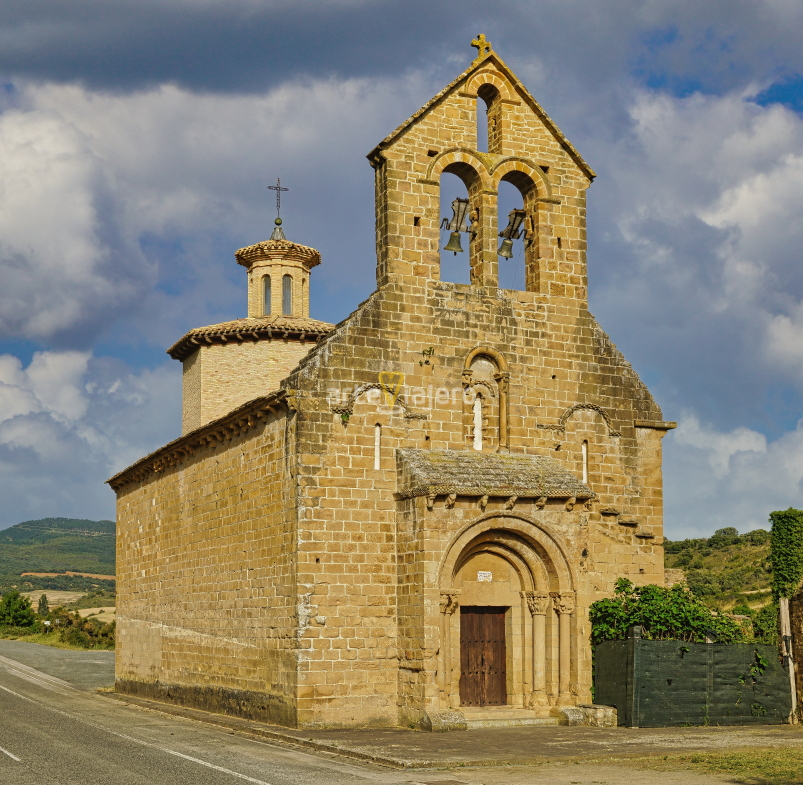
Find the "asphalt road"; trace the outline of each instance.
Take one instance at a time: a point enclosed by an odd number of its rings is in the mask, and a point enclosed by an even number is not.
[[[614,767],[566,765],[561,766],[507,767],[450,771],[396,771],[372,765],[355,764],[324,754],[314,754],[237,735],[221,728],[120,703],[92,692],[99,687],[110,686],[113,680],[113,655],[109,652],[73,652],[0,639],[0,784],[7,785],[235,785],[239,782],[260,785],[342,785],[417,783],[428,785],[487,785],[613,783],[617,785],[681,785],[721,783],[727,780],[685,772],[657,773]]]

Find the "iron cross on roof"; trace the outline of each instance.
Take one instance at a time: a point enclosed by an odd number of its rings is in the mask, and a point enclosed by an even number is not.
[[[280,219],[280,210],[281,192],[285,192],[289,190],[288,188],[281,187],[280,178],[277,178],[276,186],[268,186],[267,189],[276,191],[277,217],[277,219]]]

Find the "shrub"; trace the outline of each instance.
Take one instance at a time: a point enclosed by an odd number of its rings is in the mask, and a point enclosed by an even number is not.
[[[752,620],[755,639],[759,642],[769,644],[777,644],[779,636],[778,604],[774,602],[765,606],[755,613]]]
[[[628,627],[641,625],[643,638],[658,640],[676,640],[704,642],[709,631],[715,632],[718,642],[725,643],[743,642],[753,638],[748,629],[726,616],[717,615],[708,608],[686,587],[679,585],[668,588],[651,585],[636,587],[629,579],[621,578],[616,582],[614,597],[596,601],[591,604],[589,614],[592,626],[592,644],[596,645],[606,640],[618,640],[627,638]]]
[[[60,639],[65,642],[88,649],[114,649],[116,622],[105,623],[93,618],[82,618],[78,612],[72,613],[63,608],[57,608],[53,614],[53,624],[60,632]]]
[[[18,590],[12,589],[4,594],[0,600],[0,624],[5,626],[30,627],[35,623],[36,619],[29,599],[21,594]]]

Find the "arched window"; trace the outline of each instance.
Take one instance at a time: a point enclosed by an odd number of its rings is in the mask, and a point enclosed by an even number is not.
[[[588,441],[584,440],[581,445],[582,459],[582,482],[587,484],[588,480]]]
[[[474,398],[473,409],[473,448],[478,451],[483,450],[483,416],[482,397],[478,395]]]
[[[265,275],[262,280],[263,282],[263,315],[268,316],[271,314],[271,279],[270,275]]]
[[[486,104],[482,99],[478,97],[476,103],[477,136],[476,147],[477,151],[487,153],[488,151],[488,119],[487,114],[488,108]]]
[[[501,106],[499,90],[491,84],[484,84],[478,89],[477,112],[477,148],[478,152],[501,153],[500,125],[501,117],[500,112]]]
[[[292,315],[293,308],[292,305],[292,297],[293,293],[292,288],[292,276],[288,274],[283,276],[282,285],[282,314],[286,316]]]
[[[382,425],[377,423],[375,426],[374,443],[374,469],[378,471],[381,467],[381,437]]]

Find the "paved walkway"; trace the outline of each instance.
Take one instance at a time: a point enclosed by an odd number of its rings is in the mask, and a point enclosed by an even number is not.
[[[803,729],[799,726],[772,726],[642,729],[619,728],[607,729],[576,727],[525,727],[484,729],[444,733],[429,733],[400,729],[321,730],[291,730],[242,719],[118,695],[109,696],[145,708],[210,723],[253,736],[398,768],[441,768],[536,764],[603,759],[666,755],[703,751],[711,752],[789,746],[803,747]]]

